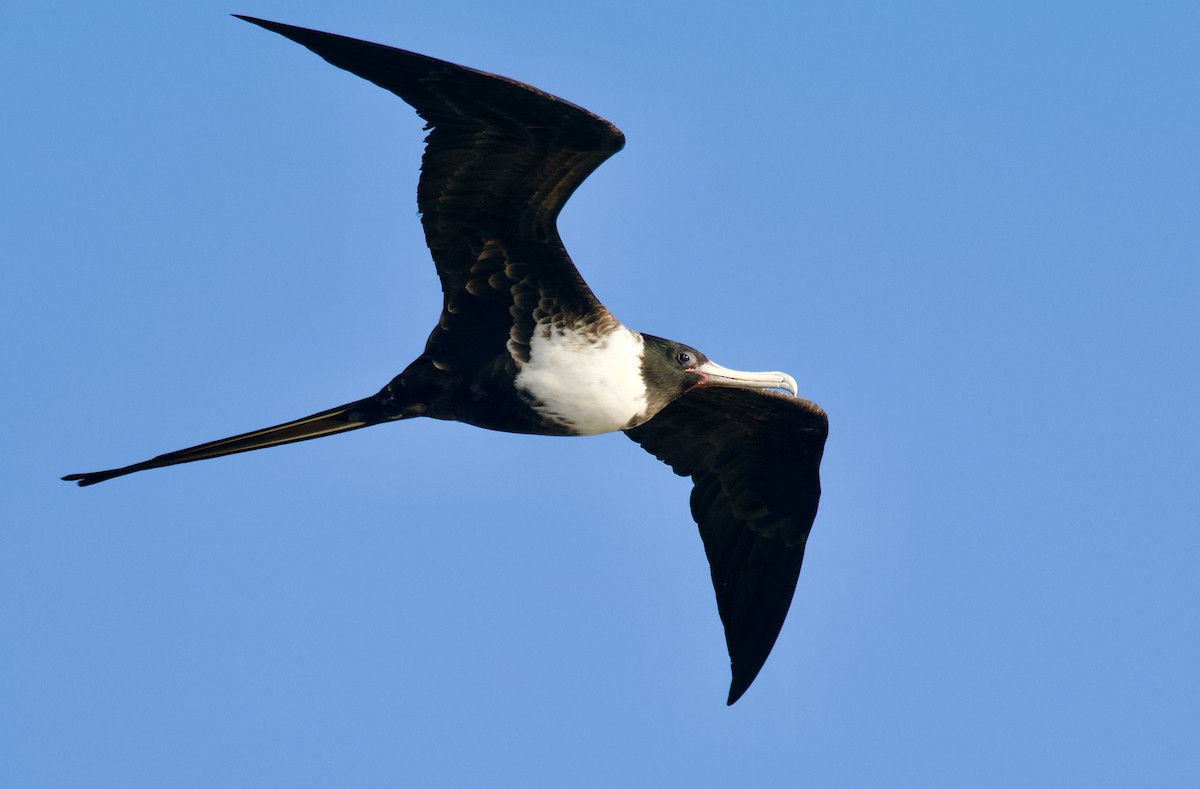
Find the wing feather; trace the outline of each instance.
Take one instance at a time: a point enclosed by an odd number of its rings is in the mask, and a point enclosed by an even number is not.
[[[705,547],[731,661],[733,674],[728,703],[733,704],[755,679],[775,643],[791,603],[820,495],[819,467],[828,430],[827,416],[818,406],[806,400],[760,390],[700,387],[676,399],[648,422],[625,433],[679,474],[694,479],[691,508]]]
[[[416,109],[429,129],[418,188],[418,204],[427,241],[441,280],[444,298],[443,313],[428,342],[425,355],[441,370],[477,370],[495,367],[498,375],[510,375],[527,356],[530,333],[540,320],[562,323],[615,322],[576,270],[559,237],[555,221],[570,195],[604,160],[623,147],[624,137],[614,125],[571,103],[517,81],[396,48],[279,23],[238,16],[299,43],[331,63],[392,92]]]

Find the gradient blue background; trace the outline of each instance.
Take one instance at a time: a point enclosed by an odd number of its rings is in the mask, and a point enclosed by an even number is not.
[[[5,10],[2,167],[4,484],[0,561],[0,783],[10,787],[459,786],[1195,786],[1200,779],[1199,487],[1200,399],[1200,7],[1193,3],[533,3],[259,2],[247,5],[207,2],[28,3]],[[686,510],[689,486],[621,435],[572,440],[511,436],[425,420],[136,476],[81,491],[56,480],[304,415],[374,392],[419,351],[441,303],[414,207],[422,124],[400,100],[227,13],[246,13],[398,45],[528,81],[612,119],[630,141],[567,206],[561,232],[592,287],[627,325],[691,343],[732,368],[788,370],[831,417],[821,508],[790,617],[766,669],[739,705],[726,709],[727,660],[701,544]]]

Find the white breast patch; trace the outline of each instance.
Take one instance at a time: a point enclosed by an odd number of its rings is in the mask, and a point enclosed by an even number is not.
[[[588,332],[572,330],[560,332],[546,324],[536,328],[531,339],[529,361],[522,364],[515,380],[516,387],[532,399],[532,405],[539,414],[557,421],[578,434],[589,435],[620,430],[647,410],[647,402],[641,372],[643,341],[641,335],[623,327],[600,338]]]

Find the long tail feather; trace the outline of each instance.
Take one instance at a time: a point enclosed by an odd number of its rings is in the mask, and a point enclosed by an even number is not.
[[[76,481],[81,486],[87,486],[139,471],[212,458],[321,437],[364,427],[384,421],[373,398],[368,398],[290,422],[210,442],[161,455],[142,462],[119,468],[95,472],[72,474],[62,477],[66,481]]]

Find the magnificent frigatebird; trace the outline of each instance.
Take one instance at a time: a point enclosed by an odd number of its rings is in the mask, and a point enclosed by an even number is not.
[[[134,472],[300,441],[417,416],[459,421],[492,430],[549,435],[590,435],[620,430],[694,484],[690,505],[708,558],[733,669],[728,704],[734,703],[752,683],[773,647],[790,606],[820,494],[819,467],[827,434],[827,416],[817,405],[798,397],[795,379],[781,372],[743,373],[720,366],[692,347],[625,328],[595,297],[574,266],[557,232],[556,220],[565,202],[586,177],[625,143],[617,127],[575,105],[520,82],[402,50],[332,34],[241,16],[245,20],[298,42],[332,64],[377,84],[415,107],[428,129],[418,188],[418,208],[444,295],[442,312],[422,354],[377,394],[298,420],[169,453],[124,467],[63,477],[83,487]]]

